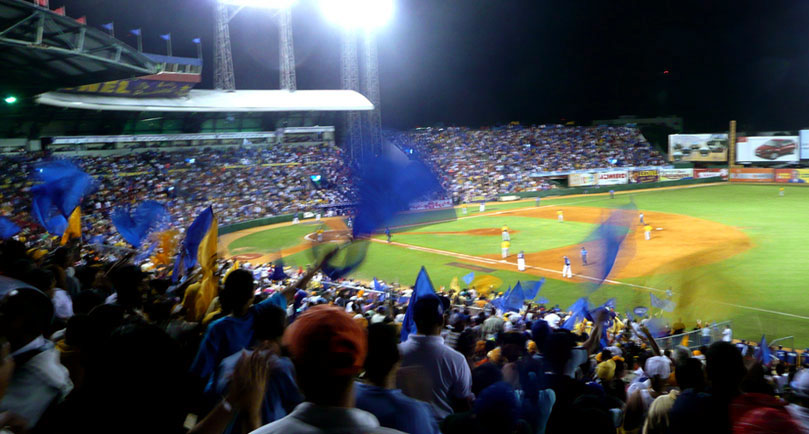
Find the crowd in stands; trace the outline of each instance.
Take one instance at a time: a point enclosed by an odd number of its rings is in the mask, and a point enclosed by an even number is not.
[[[82,213],[87,240],[101,234],[109,245],[119,240],[109,218],[113,208],[129,205],[133,208],[146,199],[156,200],[166,204],[173,219],[172,226],[186,228],[201,209],[211,204],[222,225],[277,215],[310,212],[323,212],[320,206],[348,203],[351,198],[348,179],[349,172],[338,149],[332,146],[315,145],[311,146],[278,146],[258,148],[199,149],[170,152],[146,152],[121,155],[76,157],[73,161],[97,180],[98,191],[84,200]],[[32,184],[32,171],[42,155],[0,158],[0,215],[10,216],[29,233],[40,234],[42,229],[30,219],[30,199],[28,190]],[[320,175],[321,182],[314,184],[309,175]]]
[[[661,165],[666,163],[663,156],[652,147],[636,128],[603,126],[595,127],[571,127],[556,125],[527,127],[516,125],[477,129],[457,127],[417,129],[402,133],[389,134],[389,139],[407,152],[417,153],[434,166],[436,171],[444,177],[445,186],[458,200],[466,202],[521,191],[535,191],[550,188],[549,184],[529,176],[532,172]]]
[[[809,433],[809,369],[800,369],[807,360],[770,358],[764,349],[733,342],[730,328],[694,351],[674,343],[661,349],[650,331],[652,319],[622,315],[609,308],[594,310],[592,319],[564,328],[569,313],[555,307],[525,303],[519,312],[498,312],[487,295],[468,288],[437,289],[436,294],[422,295],[409,307],[410,288],[386,288],[380,293],[357,281],[332,281],[320,273],[320,261],[306,269],[219,261],[216,272],[220,279],[218,297],[202,310],[193,301],[200,286],[196,272],[175,283],[162,271],[146,273],[123,257],[114,261],[74,243],[48,251],[11,239],[0,243],[0,326],[0,426],[13,432],[74,433],[78,432],[223,433],[522,433]],[[401,330],[411,317],[417,331],[400,343]],[[670,328],[672,332],[693,328],[678,320]]]

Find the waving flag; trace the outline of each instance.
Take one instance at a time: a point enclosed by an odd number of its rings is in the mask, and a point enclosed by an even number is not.
[[[160,34],[161,39],[167,41],[171,40],[171,34],[169,33],[161,35]]]
[[[661,299],[657,297],[652,293],[650,293],[651,302],[651,306],[653,307],[662,309],[663,311],[670,312],[674,311],[676,305],[673,301]]]
[[[470,285],[473,280],[474,280],[475,276],[474,272],[470,272],[470,273],[466,275],[462,278],[466,285]]]
[[[419,298],[431,295],[435,296],[434,288],[427,273],[425,268],[422,266],[419,273],[407,307],[401,330],[401,341],[405,342],[410,334],[413,334],[417,332],[416,325],[414,321],[413,314],[414,307]]]
[[[772,359],[772,355],[768,344],[766,340],[765,335],[763,335],[756,350],[754,354],[754,359],[766,365],[768,365]]]
[[[68,243],[71,239],[77,238],[81,239],[81,212],[79,207],[76,207],[72,213],[67,221],[67,226],[62,236],[60,241],[60,245],[64,245]]]
[[[644,306],[638,306],[633,309],[633,313],[637,316],[640,317],[644,317],[646,316],[648,312],[648,308]]]
[[[80,204],[83,197],[91,192],[95,186],[92,177],[68,161],[58,160],[38,165],[33,172],[34,178],[42,182],[31,188],[32,202],[32,215],[50,234],[59,236],[63,235],[68,225],[67,219]]]
[[[206,312],[211,302],[218,294],[218,280],[214,273],[217,255],[218,235],[218,222],[211,210],[211,221],[208,230],[199,245],[197,252],[197,258],[202,271],[202,276],[201,285],[196,300],[196,311],[201,314],[196,320],[202,320],[201,316]]]
[[[519,281],[518,281],[514,288],[509,292],[504,301],[504,306],[506,311],[514,311],[519,312],[522,308],[524,304],[525,300],[524,292],[521,285]]]
[[[567,309],[570,315],[561,327],[569,330],[573,330],[573,327],[579,322],[586,319],[591,320],[589,309],[589,302],[587,297],[582,297]]]
[[[111,23],[101,24],[101,27],[109,31],[113,31],[114,29],[114,24],[113,22],[109,22]]]
[[[201,39],[199,38],[196,38],[192,39],[192,41],[194,44],[201,44]]]
[[[8,239],[12,237],[21,231],[21,228],[11,220],[7,218],[0,216],[0,240],[4,240]]]
[[[374,276],[373,281],[373,286],[374,290],[379,292],[383,292],[385,291],[385,287],[381,284],[378,281]]]
[[[148,200],[143,202],[130,214],[128,208],[116,208],[111,214],[111,220],[121,236],[136,249],[140,247],[144,240],[152,230],[156,229],[162,221],[167,218],[168,212],[164,204],[154,201]]]
[[[181,275],[191,270],[198,264],[198,252],[201,243],[211,230],[214,219],[212,208],[209,206],[197,216],[192,224],[188,228],[184,239],[181,245],[180,252],[175,264],[175,270],[172,276],[175,282]]]
[[[130,32],[130,33],[136,36],[140,36],[141,34],[141,29],[139,28],[135,29],[131,29]]]
[[[536,298],[545,282],[544,276],[541,280],[537,281],[529,281],[525,282],[525,298],[530,301]]]
[[[535,300],[535,304],[536,303],[541,305],[550,303],[549,302],[549,299],[548,299],[544,297],[540,297]]]
[[[284,265],[283,260],[279,258],[274,267],[272,275],[270,276],[270,280],[276,280],[278,281],[287,279],[289,277],[284,271]]]

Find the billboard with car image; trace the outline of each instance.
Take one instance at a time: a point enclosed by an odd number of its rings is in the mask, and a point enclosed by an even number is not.
[[[684,161],[701,162],[724,162],[728,160],[728,134],[675,134],[669,136],[669,161],[674,162]]]
[[[737,162],[797,162],[799,159],[799,140],[798,136],[751,136],[749,137],[738,137],[736,147],[736,158]]]

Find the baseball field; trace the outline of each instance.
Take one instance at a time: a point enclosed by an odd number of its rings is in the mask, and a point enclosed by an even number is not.
[[[490,274],[504,281],[501,291],[521,280],[548,279],[539,296],[565,308],[588,291],[597,269],[599,247],[587,238],[612,208],[633,202],[653,228],[650,240],[644,240],[643,226],[636,220],[622,248],[615,266],[606,283],[590,297],[596,304],[614,296],[621,313],[640,305],[649,306],[650,292],[664,299],[669,288],[677,310],[663,315],[673,320],[681,317],[691,329],[697,319],[718,322],[732,319],[735,338],[758,340],[765,333],[768,340],[794,335],[796,347],[809,347],[809,188],[787,186],[783,198],[777,193],[780,186],[766,185],[754,186],[723,183],[676,188],[626,192],[611,199],[607,194],[543,199],[539,207],[532,201],[488,204],[485,212],[480,213],[477,206],[470,206],[464,215],[459,207],[457,220],[395,231],[389,245],[381,235],[372,242],[365,263],[350,277],[365,280],[375,277],[391,283],[412,284],[420,267],[425,264],[435,286],[449,286],[451,280],[474,271],[476,276]],[[251,229],[220,236],[220,253],[255,262],[266,262],[282,256],[287,264],[304,265],[312,261],[311,245],[316,229],[325,224],[325,241],[339,239],[346,228],[341,219],[325,219],[321,224],[306,220],[297,225],[282,224]],[[512,242],[508,258],[501,260],[501,229],[505,224],[509,227]],[[566,280],[561,277],[564,254],[571,258],[574,277]],[[527,271],[517,272],[517,252],[525,251]],[[588,267],[582,264],[579,252],[583,245],[590,253]],[[564,215],[564,223],[556,220],[560,209]]]

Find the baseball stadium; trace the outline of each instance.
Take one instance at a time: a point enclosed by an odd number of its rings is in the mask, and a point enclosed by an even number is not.
[[[789,18],[804,12],[785,5],[752,6],[726,17],[714,5],[698,10],[668,2],[628,11],[594,2],[561,6],[552,15],[539,3],[388,0],[212,0],[89,5],[79,0],[0,0],[0,145],[0,431],[37,433],[108,432],[243,433],[384,432],[468,434],[594,432],[680,433],[755,432],[809,433],[809,133],[805,79],[797,79],[809,42],[781,49],[785,64],[774,61],[768,44],[751,40],[743,54],[720,36],[759,16]],[[703,41],[683,37],[682,26],[704,27]],[[594,41],[584,29],[602,28],[609,37]],[[737,74],[739,56],[758,66]],[[695,108],[693,101],[715,91],[720,96]],[[742,93],[762,106],[754,109],[737,100]],[[777,45],[782,40],[772,33],[755,37]],[[549,41],[548,32],[567,35],[565,41]],[[711,27],[693,16],[716,16]],[[681,55],[694,50],[710,61]],[[762,80],[761,69],[780,73]]]

